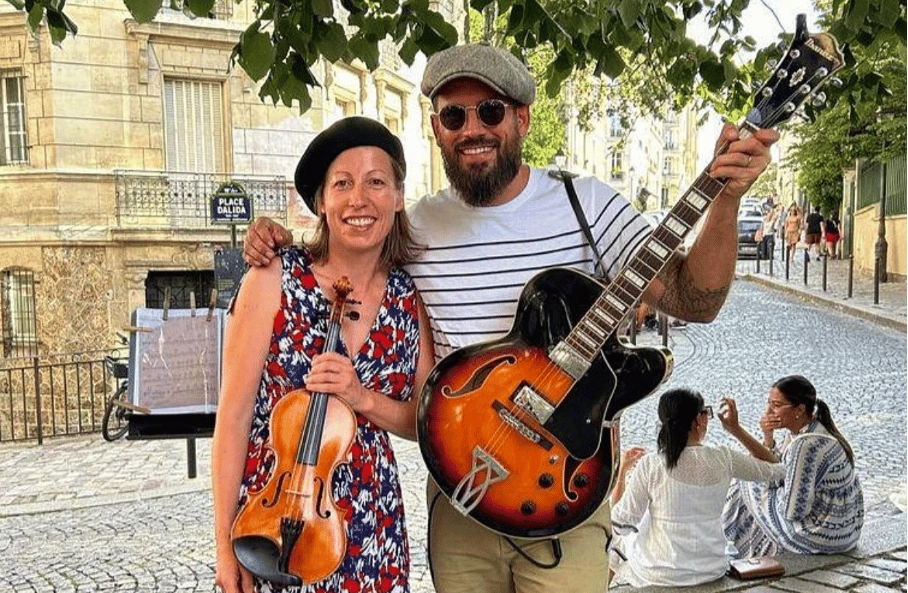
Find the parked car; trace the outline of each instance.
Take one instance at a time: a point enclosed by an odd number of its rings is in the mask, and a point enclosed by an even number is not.
[[[762,226],[763,219],[759,216],[744,216],[738,218],[738,244],[737,253],[739,258],[744,257],[749,257],[756,258],[759,252],[759,241],[756,240],[755,235]]]

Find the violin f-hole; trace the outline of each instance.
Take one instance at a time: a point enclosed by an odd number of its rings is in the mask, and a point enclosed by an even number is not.
[[[317,500],[316,505],[316,512],[319,517],[326,519],[330,517],[331,513],[329,508],[324,508],[323,505],[325,489],[325,482],[320,478],[318,477],[314,479],[318,486]]]
[[[291,476],[291,472],[283,472],[280,477],[277,485],[274,491],[274,499],[270,501],[266,498],[263,498],[262,503],[263,508],[270,508],[276,505],[280,498],[281,494],[283,490],[283,482]]]

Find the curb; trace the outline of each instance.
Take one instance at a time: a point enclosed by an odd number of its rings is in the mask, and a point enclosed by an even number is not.
[[[738,276],[744,280],[754,282],[764,286],[801,297],[811,301],[816,302],[863,319],[867,320],[904,332],[908,331],[908,323],[885,315],[868,308],[843,302],[839,300],[777,282],[749,273]]]

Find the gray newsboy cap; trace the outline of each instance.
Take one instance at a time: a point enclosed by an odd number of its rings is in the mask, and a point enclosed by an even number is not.
[[[497,92],[522,104],[530,105],[534,100],[536,92],[535,82],[526,66],[512,54],[506,50],[485,44],[472,44],[452,47],[434,54],[429,58],[422,81],[421,92],[432,100],[444,84],[458,78],[470,78],[475,79],[489,86]]]

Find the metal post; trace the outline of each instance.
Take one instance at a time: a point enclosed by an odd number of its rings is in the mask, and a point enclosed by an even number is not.
[[[874,261],[875,262],[874,271],[874,305],[879,304],[879,292],[880,272],[881,262],[879,257],[876,257]]]
[[[663,313],[659,313],[660,321],[660,329],[662,337],[662,345],[667,347],[668,343],[668,316]]]
[[[849,255],[848,260],[849,260],[848,267],[848,277],[847,298],[852,298],[853,294],[853,277],[854,259],[853,255]]]
[[[196,478],[197,474],[196,455],[196,443],[194,437],[189,437],[187,440],[187,455],[188,477],[191,479]]]
[[[828,257],[824,255],[822,259],[822,289],[825,293],[827,290],[827,267]]]
[[[38,436],[37,436],[39,445],[43,444],[43,425],[41,399],[39,370],[38,357],[33,357],[33,365],[35,389],[36,407],[36,415]],[[25,424],[27,426],[27,417]],[[27,428],[26,429],[26,436],[27,434]]]
[[[887,168],[885,160],[881,162],[881,186],[878,237],[875,247],[875,256],[879,261],[880,268],[877,275],[880,282],[888,282],[888,276],[887,272],[888,262],[888,244],[886,238],[886,184]]]
[[[789,246],[787,245],[784,247],[785,251],[785,280],[788,281],[789,279],[791,251]]]
[[[237,231],[236,226],[238,225],[232,224],[230,225],[231,235],[231,248],[235,249],[237,246]]]
[[[773,269],[774,255],[774,251],[771,255],[770,253],[769,262],[769,273],[770,277],[773,277]]]
[[[760,272],[761,265],[760,264],[761,258],[760,249],[758,246],[758,250],[756,258],[756,273],[759,274]]]
[[[809,256],[809,249],[805,249],[804,254],[804,274],[803,272],[804,282],[805,286],[808,285],[808,278]]]

